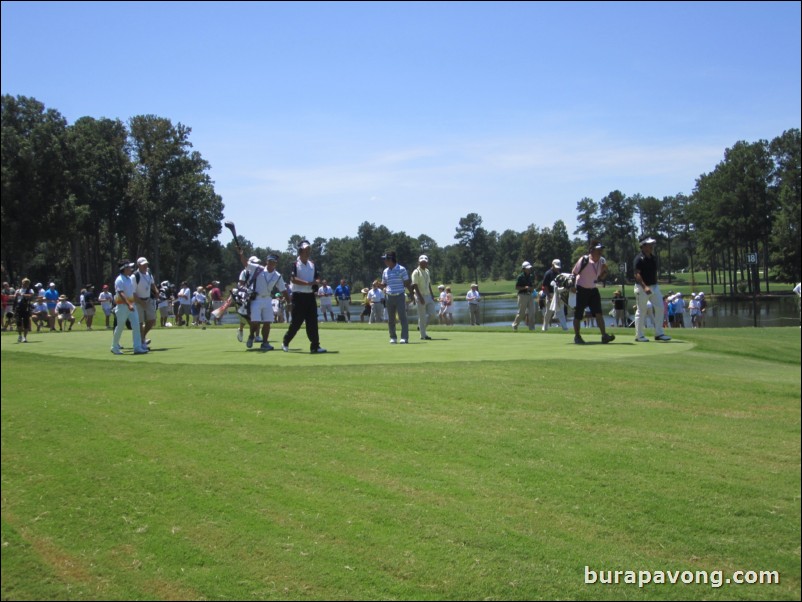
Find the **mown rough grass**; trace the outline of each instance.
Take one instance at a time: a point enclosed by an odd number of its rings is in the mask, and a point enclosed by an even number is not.
[[[90,334],[20,346],[2,337],[2,597],[8,599],[798,599],[800,594],[800,350],[798,329],[689,332],[676,346],[598,345],[576,350],[560,334],[523,337],[505,332],[451,334],[430,347],[391,348],[372,330],[329,329],[325,334],[339,352],[329,366],[304,353],[249,354],[228,340],[162,334],[161,351],[146,357],[114,357]],[[782,581],[775,585],[650,585],[585,585],[584,566],[599,570],[777,570]],[[195,364],[204,353],[219,356],[218,364]],[[437,353],[449,354],[449,361],[419,361]],[[505,361],[492,361],[494,346]]]

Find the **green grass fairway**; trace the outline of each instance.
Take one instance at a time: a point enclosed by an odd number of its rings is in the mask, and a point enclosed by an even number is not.
[[[572,333],[511,332],[509,328],[432,327],[432,341],[419,341],[413,324],[409,345],[389,345],[386,325],[323,324],[320,341],[331,353],[311,356],[303,329],[293,341],[290,354],[279,350],[285,325],[275,325],[270,339],[279,351],[245,350],[232,328],[154,330],[151,354],[132,356],[130,331],[123,335],[124,357],[110,354],[111,331],[35,334],[22,345],[11,332],[2,335],[2,599],[326,600],[355,599],[434,600],[800,600],[800,330],[795,328],[675,330],[669,343],[634,344],[632,329],[612,329],[619,339],[602,346],[597,329],[582,329],[587,345],[574,346]]]
[[[258,342],[249,350],[235,339],[236,332],[234,328],[182,329],[158,329],[150,333],[152,353],[145,356],[133,356],[130,330],[122,336],[125,355],[115,357],[110,353],[111,339],[110,331],[35,334],[29,337],[29,343],[17,346],[16,338],[3,337],[3,346],[13,345],[15,351],[85,359],[125,362],[129,365],[170,364],[264,366],[292,367],[356,365],[397,363],[414,364],[434,362],[581,359],[621,359],[647,354],[661,355],[688,351],[693,346],[683,339],[664,343],[652,342],[648,348],[634,342],[632,331],[616,331],[620,339],[603,346],[597,329],[582,332],[586,346],[578,346],[573,343],[573,334],[554,329],[546,333],[525,331],[513,333],[508,329],[430,329],[431,341],[421,341],[415,326],[411,326],[409,345],[390,345],[387,325],[335,325],[321,327],[321,343],[330,353],[313,356],[309,355],[309,342],[302,328],[290,344],[290,353],[281,352],[281,341],[287,325],[272,326],[270,341],[277,349],[271,352],[260,352]]]

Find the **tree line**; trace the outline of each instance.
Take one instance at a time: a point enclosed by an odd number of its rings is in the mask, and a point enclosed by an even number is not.
[[[154,115],[138,115],[127,120],[83,117],[70,126],[59,112],[30,97],[2,96],[2,279],[17,282],[25,275],[36,281],[57,281],[61,290],[76,292],[86,283],[110,282],[116,275],[119,259],[146,256],[157,279],[202,284],[215,279],[232,282],[241,267],[233,242],[220,243],[224,205],[208,174],[210,166],[190,144],[191,128]],[[458,219],[453,244],[441,246],[425,233],[415,237],[364,221],[353,237],[329,238],[302,233],[290,235],[285,249],[263,248],[241,237],[239,241],[247,255],[279,254],[282,272],[290,268],[298,241],[308,237],[324,276],[334,283],[343,277],[356,288],[370,285],[384,267],[378,259],[385,249],[395,248],[402,264],[414,266],[420,253],[429,255],[438,282],[456,283],[513,278],[525,259],[543,271],[555,257],[573,263],[585,252],[588,240],[603,239],[613,279],[629,280],[641,233],[656,236],[662,275],[670,280],[678,270],[708,270],[708,281],[722,292],[769,289],[770,278],[786,282],[800,279],[800,131],[792,128],[771,141],[737,142],[711,172],[700,176],[692,193],[658,198],[612,191],[597,202],[585,197],[576,203],[578,228],[570,235],[562,219],[545,228],[530,224],[525,231],[486,231],[477,212]],[[758,276],[758,266],[764,270],[763,287]],[[748,262],[758,256],[759,266]]]

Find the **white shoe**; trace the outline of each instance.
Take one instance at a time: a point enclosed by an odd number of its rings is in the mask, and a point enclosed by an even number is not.
[[[638,336],[640,337],[636,337],[635,340],[637,342],[648,342],[650,341],[647,337],[643,336]]]
[[[288,345],[284,344],[282,344],[282,350],[285,352],[289,352],[289,348]]]
[[[313,351],[311,352],[313,353],[325,353],[328,351],[324,348],[320,347]]]
[[[238,342],[242,343],[243,341],[243,331],[239,330],[237,332],[237,338]]]
[[[403,344],[407,344],[407,339],[400,339],[400,343]]]
[[[397,340],[393,338],[391,338],[389,342],[391,343],[389,344],[396,344],[397,342]]]

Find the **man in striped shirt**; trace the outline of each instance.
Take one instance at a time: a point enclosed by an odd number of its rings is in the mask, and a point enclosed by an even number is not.
[[[396,252],[388,249],[382,257],[385,262],[386,267],[382,275],[382,283],[385,288],[386,300],[386,308],[388,316],[388,326],[391,344],[396,344],[398,340],[396,334],[396,312],[401,323],[401,336],[400,343],[404,344],[408,343],[408,322],[407,318],[405,289],[413,296],[413,290],[411,281],[406,268],[397,262]]]

